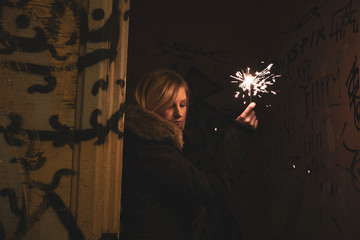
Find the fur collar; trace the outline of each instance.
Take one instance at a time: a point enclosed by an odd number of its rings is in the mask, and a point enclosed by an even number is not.
[[[125,128],[139,136],[141,139],[150,141],[152,140],[161,142],[166,141],[170,141],[174,144],[180,149],[184,148],[183,147],[183,139],[182,130],[177,126],[173,123],[161,117],[152,111],[143,108],[137,105],[130,105],[126,107],[125,116]]]

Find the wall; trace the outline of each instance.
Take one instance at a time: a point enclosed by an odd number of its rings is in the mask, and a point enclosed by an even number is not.
[[[124,110],[128,33],[129,1],[84,1],[78,0],[58,1],[48,0],[44,1],[30,0],[19,1],[1,0],[0,5],[0,134],[0,239],[99,239],[103,237],[117,238],[119,227],[123,120]]]
[[[230,83],[230,75],[249,66],[252,71],[259,70],[274,62],[274,72],[282,75],[274,86],[278,94],[254,99],[260,123],[257,142],[248,161],[244,163],[244,173],[227,201],[227,205],[236,219],[241,233],[245,239],[353,239],[360,234],[358,228],[360,221],[358,202],[360,197],[358,185],[359,119],[359,79],[357,55],[359,51],[358,23],[359,19],[359,1],[338,1],[242,1],[142,1],[132,2],[132,19],[130,23],[128,77],[128,90],[131,92],[140,76],[153,68],[164,67],[173,68],[185,77],[193,91],[187,128],[191,134],[189,159],[203,168],[210,167],[212,154],[229,122],[245,108],[243,101],[234,98],[236,87]],[[222,214],[214,213],[210,224],[211,215],[201,223],[206,229],[195,233],[199,239],[220,234],[223,239],[237,238],[237,229],[229,230],[223,223],[229,219]],[[210,232],[206,225],[213,227]]]
[[[360,199],[358,178],[360,137],[359,126],[359,64],[357,58],[359,51],[359,1],[320,1],[305,5],[304,11],[297,21],[289,21],[287,33],[283,35],[286,39],[282,48],[278,50],[274,60],[283,79],[279,87],[280,93],[274,106],[267,116],[267,134],[262,142],[265,168],[263,172],[270,205],[272,227],[274,231],[288,239],[353,239],[360,234],[358,227],[360,220],[358,203]]]

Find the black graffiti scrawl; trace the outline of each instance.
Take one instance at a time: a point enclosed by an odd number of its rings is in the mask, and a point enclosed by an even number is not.
[[[89,18],[95,21],[104,20],[105,10],[101,8],[96,8],[89,14],[86,9],[82,9],[76,0],[48,0],[44,1],[26,0],[0,0],[0,46],[0,70],[11,73],[15,81],[24,81],[20,84],[25,87],[25,91],[16,93],[20,96],[28,96],[31,100],[39,96],[47,96],[51,99],[52,95],[62,93],[61,83],[63,75],[71,76],[72,86],[76,86],[77,75],[83,73],[87,68],[103,62],[108,64],[114,61],[118,53],[118,45],[120,33],[120,20],[121,14],[118,0],[113,0],[110,16],[100,28],[93,29],[90,23]],[[59,109],[59,114],[49,113],[44,110],[40,113],[46,117],[48,125],[40,128],[32,129],[32,125],[19,109],[10,107],[6,108],[0,107],[0,113],[4,120],[0,125],[0,132],[8,148],[27,150],[10,159],[4,160],[11,164],[18,164],[23,170],[23,183],[27,191],[36,190],[36,194],[41,194],[42,200],[33,204],[38,204],[36,211],[29,216],[28,204],[24,200],[20,201],[14,189],[10,187],[0,188],[0,195],[3,201],[7,201],[10,211],[18,220],[15,233],[8,233],[6,227],[6,219],[0,219],[0,239],[5,239],[11,235],[18,239],[24,238],[31,228],[50,207],[54,209],[58,218],[69,233],[70,239],[85,239],[75,219],[62,196],[56,192],[61,186],[61,179],[73,177],[76,173],[71,169],[64,167],[53,169],[52,179],[48,181],[32,178],[39,170],[43,170],[54,160],[49,158],[50,153],[40,147],[42,143],[49,143],[57,149],[65,148],[73,150],[74,144],[94,139],[94,145],[100,145],[105,143],[107,135],[111,132],[115,133],[120,140],[124,134],[118,127],[124,115],[124,103],[121,103],[112,115],[102,123],[97,120],[102,114],[102,110],[97,108],[92,110],[88,119],[90,127],[78,129],[61,118],[63,109]],[[91,91],[82,93],[95,98],[100,91],[108,91],[109,81],[108,72],[105,78],[95,82]],[[74,26],[63,35],[64,18],[68,18],[70,13]],[[88,43],[97,44],[97,48],[89,50],[80,56],[78,52],[79,46],[85,48]],[[125,79],[116,79],[114,84],[124,92],[125,84]],[[65,106],[69,112],[75,110],[75,98]],[[17,14],[11,18],[3,19],[7,12],[13,12]],[[128,20],[128,13],[124,12],[124,20]],[[46,16],[38,16],[45,10]],[[41,57],[49,61],[39,61]],[[21,74],[20,80],[15,78]],[[15,93],[17,89],[9,89]],[[5,113],[3,109],[11,109]],[[68,91],[76,92],[75,88]],[[40,82],[34,82],[38,77]],[[54,159],[58,162],[64,159]],[[77,49],[71,51],[67,49]],[[25,57],[15,57],[20,55]]]
[[[64,54],[59,54],[57,49],[54,44],[57,40],[58,31],[60,27],[60,23],[59,18],[65,17],[65,9],[72,11],[73,16],[78,16],[76,5],[71,1],[55,1],[50,6],[50,17],[42,18],[33,14],[30,8],[25,8],[32,2],[28,0],[15,2],[6,0],[0,0],[0,14],[4,16],[4,11],[11,10],[17,10],[21,13],[13,19],[15,26],[23,31],[30,30],[33,32],[32,36],[25,37],[16,33],[11,33],[4,25],[0,23],[0,56],[3,56],[0,62],[0,67],[15,72],[25,73],[41,77],[45,83],[41,84],[34,84],[28,87],[27,93],[47,93],[51,92],[56,88],[57,80],[53,73],[61,71],[70,71],[75,69],[76,64],[67,61],[72,53],[68,52]],[[62,62],[62,67],[56,67],[53,65],[43,65],[32,62],[25,62],[21,61],[7,60],[5,56],[8,56],[16,52],[25,53],[37,53],[48,52],[50,57],[57,61]],[[64,45],[74,45],[76,42],[76,33],[71,33]]]
[[[346,168],[351,177],[351,179],[353,186],[356,190],[360,192],[360,159],[359,152],[360,154],[360,149],[353,149],[348,146],[344,141],[343,143],[343,147],[349,152],[353,154],[353,158],[349,168]]]
[[[21,116],[16,114],[9,114],[10,124],[6,126],[0,126],[0,133],[3,133],[4,139],[10,146],[23,146],[25,143],[24,139],[28,139],[32,141],[38,140],[43,141],[51,141],[54,147],[62,147],[66,145],[73,147],[73,144],[89,140],[96,138],[95,144],[98,145],[105,143],[105,138],[109,133],[111,131],[117,134],[119,139],[123,138],[123,133],[118,128],[118,122],[123,118],[126,104],[122,103],[119,108],[107,121],[105,126],[97,122],[97,117],[101,114],[101,110],[95,109],[91,115],[89,122],[91,124],[92,128],[80,130],[74,130],[69,126],[60,122],[59,121],[59,115],[52,115],[49,120],[50,125],[54,130],[46,131],[48,130],[31,130],[22,128],[22,124],[23,120]],[[42,153],[36,153],[36,156],[42,157]]]
[[[117,54],[117,45],[119,40],[120,28],[120,18],[119,1],[113,0],[112,12],[110,16],[102,27],[98,29],[89,31],[88,15],[86,10],[84,8],[81,12],[80,40],[80,44],[84,44],[88,42],[93,43],[108,42],[110,47],[108,48],[100,48],[88,53],[84,56],[80,56],[78,63],[78,71],[82,72],[85,68],[93,65],[107,59],[111,62],[114,60]],[[102,9],[95,9],[92,13],[93,19],[98,20],[103,19],[104,14]]]
[[[356,66],[357,60],[357,56],[356,56],[348,77],[346,83],[347,90],[349,101],[349,105],[352,112],[353,110],[354,118],[354,123],[357,130],[360,131],[360,102],[359,81],[359,67]]]

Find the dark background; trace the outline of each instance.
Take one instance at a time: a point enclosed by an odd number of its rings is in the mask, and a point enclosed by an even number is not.
[[[187,129],[191,134],[191,158],[194,163],[205,168],[211,165],[212,155],[231,119],[240,114],[245,107],[243,100],[233,98],[237,87],[230,83],[230,75],[249,66],[252,71],[261,70],[269,64],[274,63],[273,71],[281,75],[274,87],[278,95],[265,95],[261,98],[254,98],[259,122],[258,136],[248,160],[244,164],[244,173],[227,202],[244,239],[355,239],[359,236],[360,212],[359,204],[360,196],[358,163],[360,146],[359,121],[360,112],[358,87],[359,81],[357,56],[359,52],[358,41],[359,1],[268,1],[260,0],[252,1],[210,0],[206,1],[174,0],[133,0],[131,4],[128,60],[127,97],[131,98],[133,89],[141,75],[156,68],[165,67],[175,69],[186,79],[192,90]],[[237,234],[222,225],[224,219],[215,213],[218,231],[228,232],[228,238],[236,238]],[[213,228],[209,234],[210,221],[208,216],[203,226],[209,236],[219,236]]]

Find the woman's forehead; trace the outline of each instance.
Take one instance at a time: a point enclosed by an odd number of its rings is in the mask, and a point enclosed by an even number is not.
[[[165,105],[164,107],[168,107],[178,102],[187,101],[187,97],[186,88],[182,86],[180,86],[174,93],[173,95]]]
[[[186,88],[184,86],[180,86],[176,92],[175,91],[175,95],[173,101],[182,101],[187,99],[187,97]]]
[[[187,93],[186,95],[186,90],[184,86],[180,86],[177,92],[177,96],[179,96],[186,97]]]

